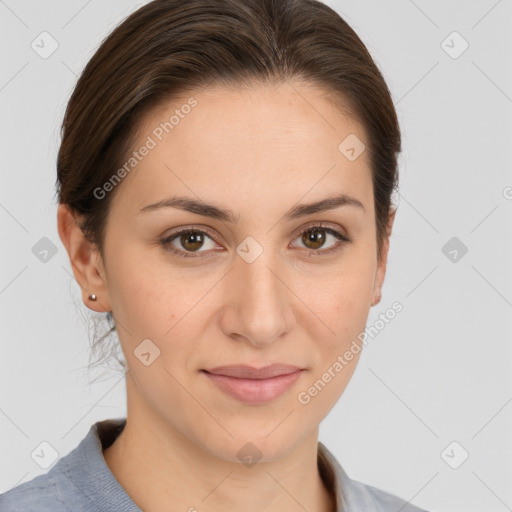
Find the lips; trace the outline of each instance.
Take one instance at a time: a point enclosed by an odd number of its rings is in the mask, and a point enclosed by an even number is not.
[[[222,366],[207,370],[204,370],[211,374],[222,375],[230,377],[245,379],[266,379],[279,376],[280,375],[287,375],[302,370],[298,367],[281,363],[276,363],[259,369],[246,365],[240,365]]]
[[[261,368],[256,368],[244,365],[223,366],[202,371],[217,388],[238,401],[248,404],[262,404],[275,399],[286,392],[301,376],[306,371],[298,367],[279,363]]]

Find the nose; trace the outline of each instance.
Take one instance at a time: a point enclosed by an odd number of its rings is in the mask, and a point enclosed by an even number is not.
[[[295,321],[293,309],[298,300],[286,283],[290,276],[276,258],[264,251],[256,260],[249,263],[241,257],[234,258],[234,266],[228,275],[226,306],[221,320],[222,328],[226,335],[246,341],[256,347],[265,347],[277,341],[291,331]]]

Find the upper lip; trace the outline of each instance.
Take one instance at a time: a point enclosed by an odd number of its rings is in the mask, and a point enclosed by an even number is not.
[[[275,377],[281,375],[285,375],[302,370],[302,368],[295,366],[282,363],[276,363],[264,367],[258,368],[246,365],[233,365],[221,366],[206,370],[208,373],[238,378],[255,379],[265,379]]]

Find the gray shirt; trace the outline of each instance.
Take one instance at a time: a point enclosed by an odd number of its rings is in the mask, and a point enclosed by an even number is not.
[[[75,449],[62,458],[45,474],[40,475],[0,495],[0,512],[62,512],[66,511],[81,512],[91,511],[114,512],[141,512],[140,508],[135,504],[114,476],[104,458],[102,451],[113,443],[126,424],[126,417],[100,421],[92,425],[88,433]],[[336,459],[321,442],[318,442],[318,467],[323,480],[336,498],[336,512],[426,512],[400,498],[377,488],[350,479]]]

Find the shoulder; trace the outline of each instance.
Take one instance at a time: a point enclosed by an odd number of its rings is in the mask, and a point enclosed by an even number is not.
[[[83,512],[91,510],[92,501],[83,489],[77,485],[69,471],[70,467],[68,459],[62,459],[45,474],[39,475],[30,480],[15,487],[0,495],[0,512],[66,512],[70,510],[74,512]]]
[[[60,512],[65,512],[64,504],[61,499],[61,491],[58,485],[58,479],[53,478],[49,473],[37,476],[31,480],[15,487],[0,495],[0,512],[45,512],[49,511]]]
[[[37,476],[26,482],[15,487],[0,495],[0,512],[64,512],[72,510],[74,512],[87,512],[91,510],[138,510],[117,481],[104,460],[102,452],[103,443],[108,444],[117,436],[124,425],[125,418],[118,418],[100,421],[91,426],[90,430],[78,445],[54,464],[47,473]]]
[[[335,498],[337,510],[341,511],[354,512],[427,512],[423,509],[417,507],[400,497],[373,486],[351,479],[341,466],[335,456],[327,448],[322,442],[318,442],[318,461],[319,467],[322,477],[329,488],[333,490]]]
[[[83,512],[91,509],[91,501],[84,489],[84,484],[87,484],[87,460],[83,455],[91,453],[93,447],[92,443],[95,430],[91,429],[85,439],[66,455],[61,457],[47,472],[17,486],[0,495],[0,512],[64,512],[70,510],[77,512]]]
[[[400,497],[375,487],[355,480],[351,480],[351,485],[356,493],[360,495],[361,498],[364,497],[361,501],[370,506],[369,510],[375,510],[381,512],[395,512],[399,510],[402,512],[427,512],[426,510],[419,508]]]

